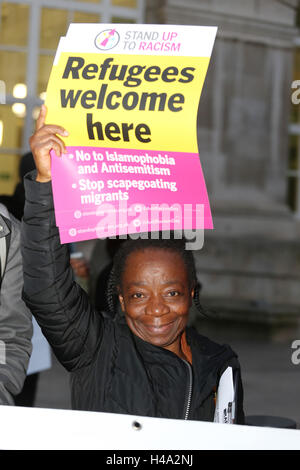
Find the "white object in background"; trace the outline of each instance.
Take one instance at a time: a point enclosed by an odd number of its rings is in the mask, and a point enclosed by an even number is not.
[[[232,417],[234,413],[235,406],[234,405],[234,394],[233,373],[231,367],[227,367],[220,379],[218,388],[217,393],[216,407],[214,419],[214,422],[228,424],[232,424]]]
[[[223,424],[205,422],[155,418],[106,413],[6,406],[0,406],[0,449],[11,450],[103,450],[113,450],[116,456],[119,450],[186,450],[192,455],[194,450],[300,450],[300,430],[271,428],[239,425],[230,426]]]
[[[32,352],[29,363],[27,374],[28,375],[39,372],[51,368],[51,350],[49,345],[34,317],[32,317],[33,328],[32,345]]]

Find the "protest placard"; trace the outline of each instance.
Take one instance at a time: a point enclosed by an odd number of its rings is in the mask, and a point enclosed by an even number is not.
[[[171,229],[212,229],[213,225],[207,192],[198,152],[197,131],[197,114],[199,102],[216,34],[217,27],[177,26],[167,25],[98,24],[71,24],[66,36],[61,39],[56,55],[48,84],[46,104],[48,109],[47,123],[62,125],[70,134],[65,140],[67,153],[60,158],[52,157],[52,179],[56,219],[62,243],[132,233]]]

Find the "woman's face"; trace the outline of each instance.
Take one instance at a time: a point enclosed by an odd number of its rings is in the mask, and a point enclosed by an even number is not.
[[[193,291],[189,286],[187,269],[179,253],[152,248],[147,249],[131,253],[127,259],[123,275],[119,299],[129,327],[135,335],[154,345],[166,348],[178,354],[180,350],[180,337],[187,324],[189,308],[193,297]]]

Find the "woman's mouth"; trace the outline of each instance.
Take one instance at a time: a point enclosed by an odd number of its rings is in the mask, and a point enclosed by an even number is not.
[[[144,324],[144,327],[149,331],[153,333],[156,333],[161,334],[167,332],[173,325],[174,321],[163,324],[152,324],[148,325]]]

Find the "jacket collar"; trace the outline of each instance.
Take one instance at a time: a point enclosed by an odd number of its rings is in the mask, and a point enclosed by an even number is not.
[[[187,342],[191,348],[193,360],[192,366],[193,374],[193,390],[191,410],[191,415],[193,415],[194,408],[200,406],[207,397],[217,388],[221,373],[228,364],[228,360],[237,356],[229,345],[220,345],[199,334],[195,328],[191,327],[186,327],[186,334]],[[187,365],[184,361],[172,352],[163,348],[151,344],[145,341],[133,334],[127,324],[125,319],[119,320],[118,324],[123,337],[128,341],[130,336],[135,346],[135,352],[143,363],[147,374],[149,373],[153,379],[151,372],[154,368],[158,370],[161,368],[165,369],[166,373],[176,374],[179,383],[184,387],[186,386],[187,375],[186,371]],[[160,374],[157,378],[160,382]]]
[[[229,360],[237,356],[229,345],[221,345],[204,336],[200,335],[194,327],[186,327],[186,334],[187,342],[191,348],[193,361],[192,365],[193,369],[194,382],[193,395],[195,399],[193,403],[200,403],[207,398],[214,388],[218,386],[218,382],[220,378],[220,372]],[[138,351],[146,362],[151,363],[156,362],[162,364],[163,360],[166,365],[177,364],[176,367],[186,367],[182,359],[170,351],[147,342],[131,333]]]

